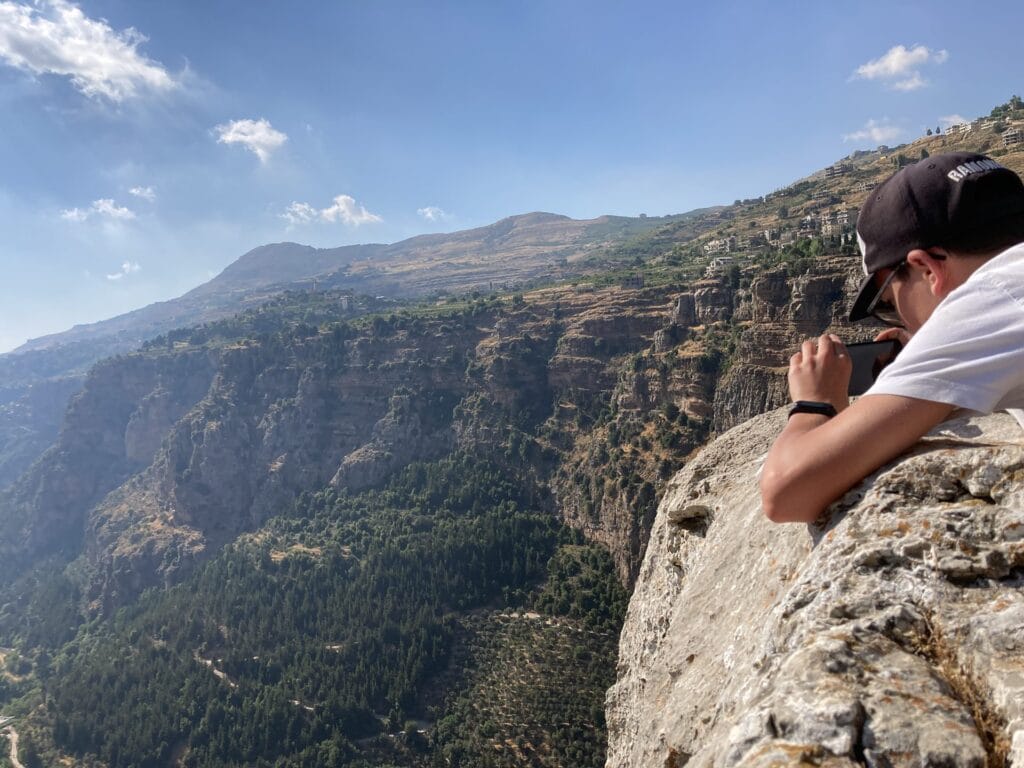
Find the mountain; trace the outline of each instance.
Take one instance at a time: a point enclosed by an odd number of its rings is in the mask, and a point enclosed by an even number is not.
[[[311,290],[316,277],[318,287],[397,297],[414,297],[440,290],[455,293],[472,290],[488,291],[534,280],[554,280],[594,270],[594,265],[586,262],[603,254],[609,247],[632,236],[669,223],[688,222],[699,232],[701,220],[715,209],[707,209],[678,216],[634,219],[606,216],[582,221],[554,214],[534,213],[510,217],[488,226],[447,234],[420,235],[391,245],[357,245],[323,249],[292,243],[269,244],[249,251],[209,281],[176,299],[159,302],[114,318],[33,339],[8,355],[16,355],[74,344],[116,340],[126,345],[137,344],[169,330],[219,319],[258,304],[286,290]]]
[[[291,243],[264,245],[245,254],[210,281],[175,299],[157,303],[116,317],[31,340],[13,352],[0,356],[0,489],[10,483],[56,439],[58,424],[53,414],[62,412],[70,396],[78,390],[89,367],[100,359],[136,349],[145,341],[170,330],[212,322],[263,304],[287,291],[331,290],[397,299],[440,293],[505,290],[533,282],[546,282],[598,272],[616,259],[615,248],[640,234],[670,225],[681,231],[696,233],[713,222],[714,208],[676,216],[632,218],[606,216],[582,221],[552,214],[536,213],[510,217],[489,226],[448,234],[423,235],[390,245],[357,245],[323,249]],[[47,399],[47,409],[37,407],[44,390],[58,397]]]

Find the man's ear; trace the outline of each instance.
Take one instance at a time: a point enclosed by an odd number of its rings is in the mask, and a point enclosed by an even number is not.
[[[950,281],[947,256],[943,253],[934,254],[924,249],[914,249],[907,254],[907,262],[909,267],[919,272],[925,280],[933,296],[943,298],[952,288]]]

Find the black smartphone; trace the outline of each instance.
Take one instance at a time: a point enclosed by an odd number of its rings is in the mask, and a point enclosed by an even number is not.
[[[869,389],[883,368],[891,362],[902,348],[902,344],[896,339],[881,341],[873,341],[847,344],[846,348],[851,358],[853,369],[849,386],[848,394],[852,396],[862,394]]]

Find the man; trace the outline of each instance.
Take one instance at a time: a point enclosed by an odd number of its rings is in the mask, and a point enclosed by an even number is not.
[[[852,307],[851,322],[873,316],[892,327],[878,335],[878,339],[900,337],[907,345],[861,398],[851,405],[847,393],[852,366],[841,341],[830,334],[806,341],[791,359],[788,380],[794,405],[787,425],[770,450],[761,477],[763,511],[775,522],[810,522],[858,481],[906,450],[958,408],[980,413],[1008,409],[1024,424],[1024,398],[1024,185],[1016,174],[983,155],[954,153],[927,158],[896,173],[873,191],[861,210],[857,229],[866,278]]]

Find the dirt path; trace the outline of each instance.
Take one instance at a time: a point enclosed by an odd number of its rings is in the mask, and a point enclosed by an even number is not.
[[[9,735],[10,746],[9,759],[13,766],[13,768],[26,768],[18,759],[18,735],[13,726],[9,726],[3,730]]]
[[[196,650],[193,655],[194,659],[205,666],[210,669],[213,674],[219,679],[227,684],[230,688],[238,688],[237,683],[230,678],[225,672],[216,668],[214,660],[202,658]]]

